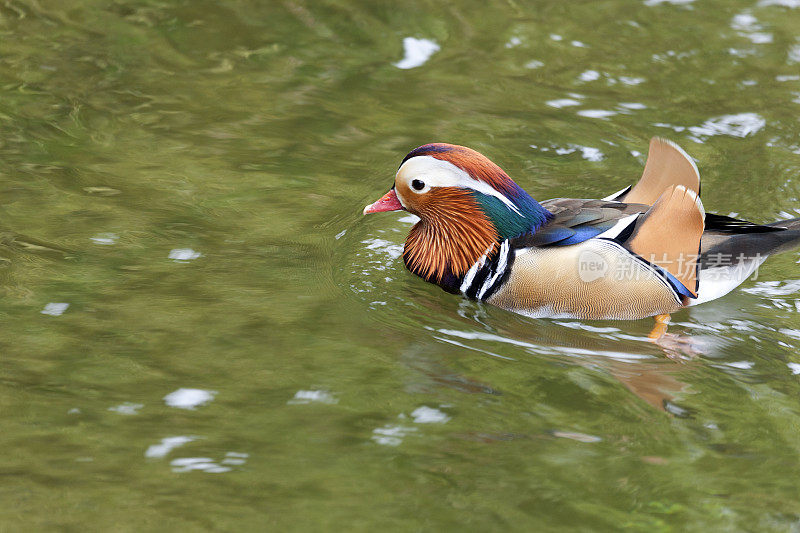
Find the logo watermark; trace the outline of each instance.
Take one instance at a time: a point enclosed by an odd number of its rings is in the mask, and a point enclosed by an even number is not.
[[[632,256],[623,258],[615,257],[612,264],[604,255],[591,250],[584,250],[578,256],[577,267],[580,280],[587,283],[606,278],[615,281],[634,281],[652,275],[651,271],[642,267],[641,262]],[[758,279],[759,267],[763,260],[760,254],[751,255],[718,253],[704,255],[703,260],[704,279],[717,280],[744,278],[750,276],[751,281]],[[700,254],[682,254],[671,260],[665,253],[660,257],[656,254],[652,254],[648,257],[641,257],[647,262],[669,271],[679,279],[697,267]]]
[[[579,254],[578,261],[578,272],[580,280],[587,283],[606,277],[610,269],[610,265],[603,255],[590,250],[584,250]]]

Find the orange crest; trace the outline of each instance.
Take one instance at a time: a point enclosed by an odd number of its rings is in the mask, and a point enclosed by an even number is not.
[[[464,146],[445,143],[430,143],[419,147],[409,153],[403,161],[416,156],[429,156],[440,160],[447,161],[469,174],[473,178],[487,183],[497,190],[504,193],[513,192],[513,182],[507,174],[497,165],[481,153]]]

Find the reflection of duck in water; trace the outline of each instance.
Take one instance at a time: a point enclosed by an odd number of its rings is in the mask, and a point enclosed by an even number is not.
[[[558,198],[537,203],[500,168],[483,155],[463,146],[437,143],[424,145],[410,152],[402,162],[390,192],[364,209],[364,213],[405,210],[421,217],[406,239],[403,257],[408,270],[444,289],[532,317],[573,317],[591,319],[635,319],[657,315],[658,324],[652,335],[658,337],[664,332],[669,312],[722,297],[743,282],[770,254],[800,243],[800,218],[763,225],[705,212],[698,195],[700,184],[696,165],[678,146],[664,139],[652,139],[647,162],[640,182],[602,200]]]
[[[510,317],[466,303],[459,312],[462,321],[424,321],[434,326],[425,326],[432,336],[423,335],[415,342],[406,345],[399,357],[404,364],[416,371],[407,386],[417,392],[436,387],[446,387],[465,393],[499,395],[510,394],[527,394],[531,386],[530,375],[537,375],[541,382],[553,385],[554,380],[565,379],[572,386],[579,386],[558,369],[583,367],[599,381],[618,382],[641,400],[655,408],[681,417],[687,410],[679,406],[684,392],[688,387],[681,377],[700,363],[686,353],[678,353],[666,349],[662,352],[646,342],[646,337],[617,337],[622,331],[612,327],[597,327],[579,322],[560,323],[560,327],[547,327],[546,321]],[[501,360],[488,366],[464,361],[464,349]],[[446,312],[446,306],[420,304],[433,315]],[[439,342],[457,347],[455,351],[436,346]],[[537,332],[535,341],[529,339],[532,327]],[[659,353],[666,353],[671,359],[660,358]],[[560,386],[547,389],[566,391]],[[518,371],[507,371],[512,366]]]
[[[608,321],[595,321],[531,319],[465,300],[459,301],[434,298],[426,291],[406,293],[407,302],[413,310],[399,326],[396,312],[386,313],[387,344],[404,347],[395,357],[412,371],[408,376],[407,390],[429,393],[440,387],[478,394],[524,396],[541,385],[554,394],[570,396],[570,387],[585,388],[585,394],[606,394],[611,389],[584,387],[588,383],[622,384],[635,397],[655,408],[681,417],[689,410],[683,406],[684,396],[703,361],[694,357],[700,354],[713,354],[721,348],[712,336],[704,335],[685,337],[669,333],[665,337],[677,342],[652,344],[647,340],[648,322],[624,323]],[[570,386],[555,385],[563,381]]]

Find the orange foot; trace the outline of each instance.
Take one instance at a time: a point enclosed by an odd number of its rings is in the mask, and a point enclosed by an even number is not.
[[[655,342],[665,335],[670,319],[671,318],[669,314],[660,314],[655,316],[655,324],[652,330],[648,336],[649,339]]]

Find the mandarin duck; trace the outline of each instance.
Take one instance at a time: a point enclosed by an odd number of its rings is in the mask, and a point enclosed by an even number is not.
[[[402,161],[390,192],[364,208],[364,214],[404,210],[420,217],[405,241],[403,257],[407,269],[447,291],[532,317],[562,317],[589,319],[636,319],[656,315],[657,324],[667,324],[671,312],[722,297],[743,282],[771,254],[800,243],[800,218],[763,225],[705,212],[699,197],[700,177],[694,161],[676,144],[661,138],[652,138],[643,174],[638,183],[602,199],[555,198],[538,203],[490,159],[467,147],[441,143],[426,144],[411,151]]]

